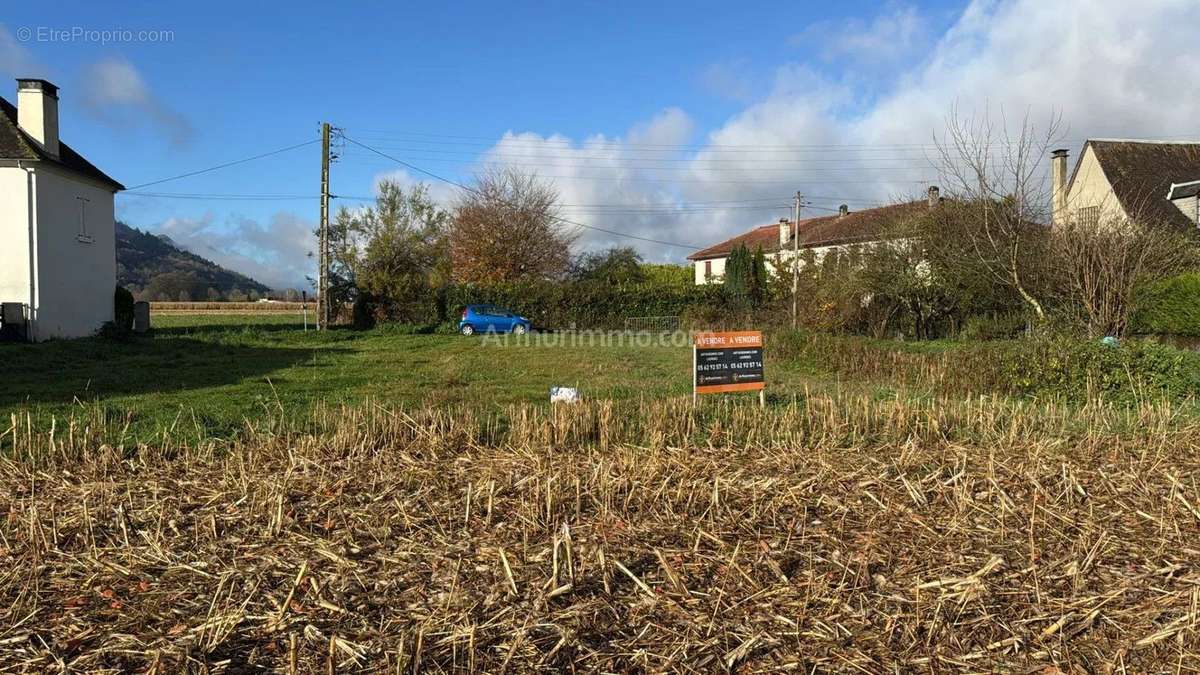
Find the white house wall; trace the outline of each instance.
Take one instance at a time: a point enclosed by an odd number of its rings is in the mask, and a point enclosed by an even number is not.
[[[1172,200],[1172,203],[1194,223],[1200,225],[1200,197],[1196,196],[1190,196]]]
[[[707,283],[718,283],[723,280],[726,258],[712,258],[707,261],[701,260],[694,261],[695,282],[698,286]],[[769,274],[776,274],[779,269],[791,270],[787,263],[793,255],[793,251],[789,249],[775,252],[765,257],[765,264]],[[800,250],[802,257],[807,250],[812,252],[814,262],[818,263],[829,253],[835,251],[846,251],[864,244],[845,244],[840,245],[806,248]],[[705,262],[711,262],[712,276],[710,280],[705,276]]]
[[[35,335],[38,340],[81,337],[95,333],[103,323],[113,320],[116,277],[114,194],[109,190],[68,174],[39,167],[37,171],[38,246],[38,306],[35,310]],[[84,210],[86,242],[80,236],[80,197],[87,200]]]
[[[3,220],[0,224],[0,250],[2,257],[0,268],[0,302],[19,302],[26,305],[30,305],[30,265],[29,242],[30,237],[29,222],[29,179],[26,171],[15,166],[1,166],[0,171],[0,210]]]
[[[694,261],[695,279],[695,284],[699,285],[718,282],[723,278],[726,258],[714,258],[707,260],[700,260]],[[706,263],[711,263],[711,278],[706,276]]]

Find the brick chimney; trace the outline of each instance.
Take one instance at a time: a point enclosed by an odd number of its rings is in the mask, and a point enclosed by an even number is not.
[[[932,208],[936,207],[940,202],[940,191],[938,187],[932,185],[928,187],[927,194],[927,202],[929,207]]]
[[[45,152],[56,159],[59,155],[58,87],[44,79],[17,79],[18,87],[17,105],[18,111],[18,127],[38,143]]]
[[[1052,180],[1052,211],[1051,218],[1052,224],[1058,224],[1064,222],[1066,218],[1067,200],[1067,174],[1068,150],[1064,149],[1057,149],[1052,152],[1051,168]]]
[[[789,220],[785,218],[781,218],[779,221],[779,244],[780,248],[785,247],[790,242],[791,236],[791,225]]]

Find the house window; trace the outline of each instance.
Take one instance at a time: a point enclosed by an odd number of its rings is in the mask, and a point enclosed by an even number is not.
[[[707,280],[712,277],[712,260],[706,260],[704,264],[705,264],[705,279]]]
[[[76,237],[77,241],[84,243],[93,243],[94,239],[89,233],[87,225],[87,215],[86,208],[87,204],[90,200],[84,197],[78,196],[76,198],[79,204],[79,228]]]
[[[1082,225],[1090,227],[1094,227],[1099,224],[1100,216],[1100,206],[1091,206],[1085,207],[1079,209],[1077,220]]]

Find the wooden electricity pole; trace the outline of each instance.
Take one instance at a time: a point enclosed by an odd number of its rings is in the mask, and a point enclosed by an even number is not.
[[[321,124],[322,146],[321,184],[320,207],[319,242],[318,306],[317,317],[318,330],[325,330],[330,323],[331,313],[329,298],[329,211],[330,140],[331,126],[327,121]]]
[[[794,200],[794,217],[791,232],[793,239],[793,257],[792,262],[793,272],[792,295],[792,329],[797,328],[798,323],[797,306],[799,258],[798,251],[800,212],[803,199],[801,193],[797,190]]]

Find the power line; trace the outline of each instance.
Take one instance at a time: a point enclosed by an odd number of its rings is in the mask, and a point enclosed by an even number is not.
[[[317,143],[321,139],[315,139],[256,155],[228,162],[207,168],[144,183],[127,188],[130,191],[170,181],[202,174],[274,155]]]
[[[651,178],[640,176],[600,176],[543,174],[539,172],[537,176],[541,178],[568,180],[646,183],[657,183],[673,185],[694,184],[701,185],[736,184],[762,185],[773,184],[794,185],[798,180],[753,179],[735,180],[723,179]],[[802,180],[807,184],[828,185],[844,184],[855,185],[902,184],[928,184],[929,180],[900,179],[884,177],[877,177],[872,179],[824,179],[806,178]],[[377,163],[376,166],[388,166],[384,163]],[[519,165],[506,164],[502,166],[517,166]]]
[[[597,146],[659,148],[691,148],[704,149],[715,148],[752,149],[773,148],[784,150],[823,148],[838,150],[850,148],[925,148],[936,149],[940,146],[937,142],[919,143],[802,143],[780,144],[750,144],[728,143],[697,144],[634,143],[618,139],[591,141],[585,139],[580,145]],[[499,137],[471,135],[439,134],[366,128],[355,130],[363,132],[368,137],[374,137],[380,140],[402,140],[408,142],[418,142],[435,143],[408,138],[413,136],[421,138],[474,140],[494,144],[506,139],[514,139],[518,142],[533,142],[567,144],[574,143],[571,139],[555,136],[525,140],[522,135],[509,132]],[[1007,147],[1020,144],[1018,140],[1006,141],[998,140],[987,144],[988,147]],[[1193,138],[1196,132],[1184,134],[1161,136],[1157,138]],[[1062,144],[1081,143],[1089,138],[1059,139]],[[464,144],[442,140],[441,144]]]
[[[366,145],[352,138],[343,135],[344,139],[349,142],[395,162],[407,168],[440,181],[478,195],[483,196],[479,191],[457,181],[446,178]],[[582,223],[556,216],[551,216],[557,221],[584,228],[602,232],[612,235],[663,245],[694,250],[704,248],[691,244],[686,244],[642,237]]]
[[[679,157],[652,156],[646,157],[637,156],[623,159],[624,152],[599,155],[579,153],[593,151],[593,148],[562,148],[542,146],[524,146],[518,149],[539,149],[545,152],[535,153],[518,153],[509,151],[509,144],[495,146],[496,151],[483,153],[476,150],[443,150],[435,148],[428,148],[382,145],[382,149],[400,152],[427,153],[437,155],[455,155],[473,157],[483,156],[501,158],[514,158],[555,159],[547,156],[547,152],[564,152],[562,158],[576,160],[609,160],[686,163],[706,162],[721,163],[744,163],[752,161],[774,163],[847,163],[869,161],[940,161],[941,157],[931,157],[925,154],[890,157],[873,157],[801,158],[760,158],[756,156],[767,153],[756,151],[746,151],[752,157],[728,158],[708,158],[699,156]]]
[[[766,199],[732,200],[706,202],[686,202],[675,204],[560,204],[559,207],[570,211],[576,215],[622,215],[659,214],[663,215],[734,211],[767,211],[790,207],[780,202],[775,197]],[[125,194],[139,197],[204,201],[306,201],[319,199],[321,195],[224,193],[169,193],[132,191]],[[832,202],[842,202],[872,206],[883,206],[887,203],[855,198],[812,195],[814,199]],[[330,195],[336,199],[361,202],[376,201],[376,196]]]
[[[515,134],[510,131],[498,136],[440,134],[380,129],[359,129],[363,137],[375,140],[447,146],[492,146],[541,148],[590,149],[616,148],[623,149],[644,149],[648,152],[682,151],[687,150],[729,152],[758,152],[763,151],[786,152],[810,151],[817,152],[859,152],[936,150],[947,145],[936,142],[914,143],[781,143],[777,144],[705,143],[680,144],[631,142],[617,138],[596,140],[584,139],[579,141],[559,136],[542,137],[530,131],[532,138],[527,138],[525,133]],[[1175,142],[1198,142],[1194,131],[1176,134],[1161,134],[1151,138],[1125,136],[1124,140],[1137,141],[1165,140]],[[1113,134],[1095,134],[1087,137],[1057,139],[1061,145],[1080,145],[1089,140],[1104,138]],[[1019,140],[996,140],[984,146],[991,148],[1006,148],[1019,145]]]
[[[560,158],[542,155],[479,154],[460,153],[463,157],[443,157],[411,156],[414,161],[438,162],[455,164],[472,163],[486,164],[490,163],[516,166],[561,168],[565,167],[604,170],[655,170],[689,172],[723,172],[736,170],[742,172],[793,172],[800,170],[822,172],[911,170],[949,168],[958,165],[938,159],[896,158],[902,164],[873,164],[868,160],[807,160],[801,159],[779,160],[748,158],[736,160],[682,159],[660,159],[608,157],[581,158],[567,155]],[[733,167],[704,167],[709,164],[733,164]],[[665,165],[661,162],[676,162],[680,165]],[[405,150],[388,149],[399,153]],[[537,162],[518,158],[531,158]],[[354,156],[366,156],[365,152]],[[762,169],[756,165],[767,165]]]
[[[319,199],[319,195],[275,194],[239,194],[217,193],[167,193],[132,191],[127,191],[123,194],[135,196],[158,198],[204,200],[252,201],[256,200],[269,201],[304,200]]]

